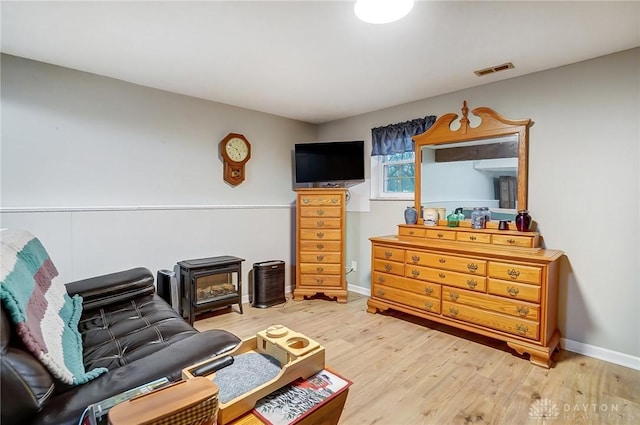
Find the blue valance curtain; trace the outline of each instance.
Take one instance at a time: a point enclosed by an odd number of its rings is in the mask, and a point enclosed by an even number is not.
[[[432,126],[436,120],[436,116],[431,115],[423,118],[419,118],[400,123],[380,127],[372,128],[372,151],[371,156],[388,155],[414,151],[414,143],[411,136],[420,134],[424,132]]]

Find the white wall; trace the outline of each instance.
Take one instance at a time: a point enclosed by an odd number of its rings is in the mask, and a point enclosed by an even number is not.
[[[639,226],[640,162],[640,48],[555,69],[468,89],[322,125],[320,131],[320,138],[346,137],[361,138],[370,143],[370,128],[432,114],[459,113],[463,100],[468,100],[471,109],[484,105],[511,119],[533,118],[534,124],[530,131],[529,209],[548,247],[565,251],[566,255],[560,270],[560,301],[559,326],[563,337],[583,350],[614,351],[618,359],[639,368],[640,346],[640,230]],[[348,222],[359,224],[348,228],[349,245],[358,251],[349,251],[348,256],[363,265],[349,283],[360,286],[359,292],[367,292],[370,286],[370,246],[368,237],[396,233],[396,225],[403,222],[403,211],[409,202],[371,201],[369,213],[349,212]]]
[[[47,248],[64,282],[130,267],[145,266],[154,271],[172,267],[180,260],[221,255],[244,257],[243,270],[246,295],[248,273],[254,262],[281,258],[291,267],[294,249],[292,235],[295,194],[292,190],[291,153],[295,142],[316,140],[317,126],[266,114],[138,86],[120,81],[10,56],[2,55],[2,115],[1,226],[26,228],[36,234]],[[252,155],[246,166],[246,181],[235,188],[223,182],[217,143],[230,132],[243,133],[252,144]],[[286,285],[290,283],[291,273],[287,266]]]

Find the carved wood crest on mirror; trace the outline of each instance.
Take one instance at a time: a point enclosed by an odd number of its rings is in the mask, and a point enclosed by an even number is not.
[[[470,112],[481,120],[473,127],[468,115],[469,110],[464,100],[459,126],[455,128],[456,113],[442,115],[426,132],[413,137],[415,144],[415,206],[417,211],[433,206],[444,207],[448,212],[460,207],[468,211],[477,206],[488,206],[493,213],[506,218],[515,216],[517,211],[527,209],[529,127],[533,124],[531,119],[512,120],[505,118],[490,108],[480,106]],[[417,223],[424,223],[421,217]]]

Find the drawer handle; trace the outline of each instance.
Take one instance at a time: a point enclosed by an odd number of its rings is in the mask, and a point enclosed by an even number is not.
[[[474,279],[470,279],[466,281],[470,289],[474,289],[477,285],[477,281],[473,280]]]
[[[385,271],[389,272],[390,271],[392,270],[392,265],[388,264],[385,264],[384,267]]]
[[[442,264],[446,263],[446,259],[444,258],[439,258],[438,262]]]
[[[468,263],[467,266],[468,270],[472,273],[475,273],[477,271],[478,267],[478,265],[474,263]]]
[[[447,276],[443,273],[439,273],[438,276],[442,279],[443,279]]]
[[[337,204],[339,201],[339,199],[337,198],[331,198],[331,201],[329,201],[333,204]]]
[[[510,244],[514,244],[517,242],[513,239],[509,239],[506,241]]]
[[[477,238],[474,236],[470,236],[470,238],[469,239],[473,241],[475,241]]]
[[[317,211],[317,215],[319,216],[323,216],[325,211],[322,209],[318,209]]]
[[[325,234],[324,232],[317,232],[316,234],[318,238],[323,238]]]
[[[385,258],[389,259],[390,257],[391,259],[392,254],[393,253],[389,251],[385,251],[384,254]]]
[[[379,289],[377,292],[378,296],[384,296],[385,292],[384,290]]]
[[[318,266],[316,269],[318,273],[322,273],[324,270],[325,269],[321,266]]]
[[[320,243],[319,243],[315,246],[317,246],[317,249],[322,250],[324,248],[324,244]]]
[[[517,323],[516,328],[517,332],[522,335],[527,335],[528,333],[528,327],[524,325],[518,324]]]
[[[413,235],[414,233],[413,229],[412,231],[411,229],[409,232],[409,235]]]
[[[507,273],[512,279],[516,279],[518,278],[520,273],[518,270],[514,269],[509,269],[508,271],[507,269]]]
[[[324,279],[320,278],[316,278],[316,280],[317,284],[322,285],[324,283]]]
[[[427,287],[425,288],[425,292],[427,295],[431,295],[433,292],[434,291],[433,288],[429,287]]]
[[[507,287],[506,289],[509,295],[513,296],[514,297],[518,295],[519,291],[519,289],[515,287]]]
[[[382,276],[378,276],[377,280],[378,282],[379,283],[383,283],[387,280]]]
[[[449,309],[449,313],[453,316],[457,316],[459,313],[459,312],[456,308],[450,307]]]
[[[308,198],[303,198],[302,200],[303,204],[308,204],[312,201]]]
[[[457,301],[458,297],[459,299],[459,294],[451,292],[450,295],[450,299],[454,301]]]
[[[420,271],[415,269],[412,269],[411,273],[415,279],[417,277],[420,275]]]
[[[317,255],[316,257],[317,261],[323,261],[324,259],[324,255]]]
[[[445,236],[441,233],[438,233],[437,236],[439,238],[441,238]]]
[[[527,307],[523,306],[519,306],[515,308],[517,309],[516,310],[520,316],[527,316],[529,310]]]
[[[317,227],[324,227],[324,221],[320,220],[318,220],[317,223]]]
[[[415,264],[416,263],[420,261],[420,256],[414,255],[412,256],[412,260]]]
[[[427,310],[431,310],[433,306],[433,303],[431,302],[425,302],[425,307]]]

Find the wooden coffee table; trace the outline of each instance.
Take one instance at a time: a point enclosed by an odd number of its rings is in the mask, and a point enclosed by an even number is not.
[[[309,414],[295,425],[337,425],[345,404],[349,390],[347,387],[346,389],[314,411]],[[242,416],[231,422],[230,425],[263,425],[263,423],[256,415],[250,412]]]

